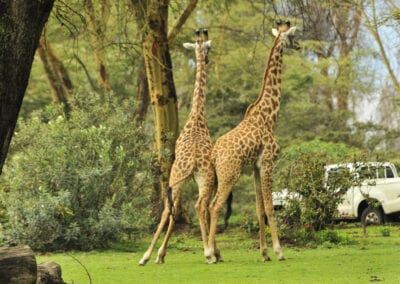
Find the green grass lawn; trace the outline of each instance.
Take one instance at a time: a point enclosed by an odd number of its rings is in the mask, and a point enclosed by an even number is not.
[[[149,243],[151,236],[138,243],[131,245],[122,245],[118,248],[102,251],[61,253],[41,255],[37,256],[37,262],[54,261],[62,266],[64,280],[68,283],[89,283],[89,279],[84,269],[73,257],[79,260],[89,272],[93,283],[100,284],[114,283],[118,284],[129,283],[280,283],[367,283],[375,282],[388,283],[400,283],[400,226],[376,227],[368,227],[369,237],[363,238],[361,227],[352,224],[349,228],[339,230],[341,236],[349,240],[349,244],[341,245],[323,244],[315,248],[296,248],[284,246],[284,253],[287,260],[282,262],[278,261],[269,249],[272,262],[262,262],[259,254],[257,237],[243,233],[236,227],[216,237],[225,262],[211,265],[206,264],[204,259],[201,239],[196,235],[181,233],[177,233],[172,237],[165,264],[161,265],[154,264],[156,250],[147,265],[143,267],[137,265]],[[390,236],[384,236],[388,228],[390,232]]]

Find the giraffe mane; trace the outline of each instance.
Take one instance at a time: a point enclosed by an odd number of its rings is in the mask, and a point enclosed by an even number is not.
[[[265,89],[266,79],[267,75],[268,76],[270,68],[269,63],[271,59],[273,52],[273,51],[276,47],[279,41],[280,37],[280,31],[277,35],[271,50],[268,57],[266,71],[265,69],[264,75],[262,87],[258,97],[256,101],[250,104],[246,111],[245,117],[247,117],[247,116],[254,106],[256,106],[261,99],[263,90]]]

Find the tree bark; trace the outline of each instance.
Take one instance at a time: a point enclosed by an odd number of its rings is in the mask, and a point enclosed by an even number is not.
[[[33,59],[43,27],[48,18],[54,2],[54,0],[32,0],[28,1],[16,0],[0,0],[0,174],[1,174],[8,150],[13,134],[28,82]]]
[[[138,110],[138,114],[137,121],[139,125],[142,125],[146,118],[149,104],[149,92],[147,78],[145,66],[144,59],[142,58],[137,80],[137,90]]]

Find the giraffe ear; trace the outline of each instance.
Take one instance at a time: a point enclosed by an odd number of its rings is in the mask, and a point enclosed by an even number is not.
[[[211,48],[211,40],[209,40],[205,42],[202,44],[206,47]]]
[[[273,28],[272,30],[272,34],[276,37],[277,37],[279,33],[277,29]]]
[[[184,48],[189,49],[195,49],[196,45],[192,43],[183,43]]]
[[[290,36],[294,36],[296,29],[296,27],[291,27],[286,33]]]

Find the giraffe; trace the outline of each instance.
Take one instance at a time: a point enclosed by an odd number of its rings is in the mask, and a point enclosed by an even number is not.
[[[205,116],[206,82],[206,73],[205,66],[208,61],[208,53],[211,47],[211,42],[208,38],[208,31],[204,29],[202,31],[196,30],[196,43],[184,43],[184,47],[188,49],[195,49],[196,55],[196,78],[191,110],[188,119],[179,136],[176,142],[175,151],[175,159],[172,166],[167,191],[167,197],[164,202],[164,208],[159,225],[153,237],[152,242],[140,261],[138,265],[145,265],[150,258],[153,250],[162,231],[169,217],[169,225],[162,244],[159,248],[156,263],[160,264],[164,263],[168,241],[172,233],[175,221],[174,216],[180,200],[181,189],[184,184],[190,177],[194,177],[198,186],[199,194],[195,207],[199,220],[204,249],[206,252],[208,225],[208,206],[214,191],[215,174],[211,162],[212,139],[209,132]]]
[[[230,194],[241,173],[242,166],[248,165],[252,166],[254,173],[256,196],[256,206],[260,232],[260,250],[264,261],[269,261],[265,232],[264,213],[267,216],[274,250],[279,260],[285,259],[280,246],[273,213],[272,192],[272,170],[273,162],[278,152],[279,148],[273,133],[273,126],[276,121],[280,105],[281,87],[281,71],[283,47],[293,47],[293,37],[296,27],[290,27],[290,21],[283,22],[278,21],[278,29],[272,30],[276,38],[268,58],[262,82],[262,87],[257,100],[248,107],[243,120],[232,130],[217,139],[212,151],[212,160],[218,182],[216,193],[209,207],[210,219],[208,250],[205,254],[208,263],[216,263],[218,260],[216,256],[215,240],[217,221],[223,205]]]

